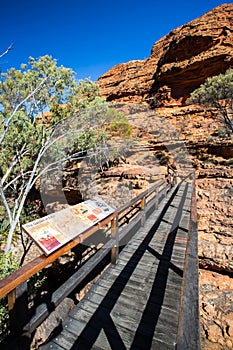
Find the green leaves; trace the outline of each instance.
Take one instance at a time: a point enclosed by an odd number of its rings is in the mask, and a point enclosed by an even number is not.
[[[107,127],[107,130],[116,135],[119,135],[125,137],[129,137],[132,133],[133,130],[131,126],[129,125],[128,120],[125,115],[112,108],[110,108],[107,113],[108,115],[109,123]]]
[[[233,131],[233,69],[228,69],[224,74],[220,74],[217,76],[207,78],[205,83],[200,86],[199,88],[192,92],[191,97],[187,100],[187,104],[195,103],[203,105],[207,105],[212,106],[218,109],[225,123],[229,130]]]
[[[5,118],[9,117],[9,115],[20,102],[35,91],[35,93],[20,106],[20,110],[25,112],[29,118],[35,118],[40,113],[51,108],[56,103],[66,103],[69,97],[73,95],[76,84],[75,79],[75,74],[71,69],[65,68],[62,66],[58,67],[56,60],[53,60],[52,57],[47,55],[36,60],[30,56],[28,65],[23,64],[21,67],[22,70],[17,70],[13,68],[3,75],[3,81],[0,87],[0,100],[1,108]]]
[[[216,100],[221,100],[232,99],[233,93],[233,69],[228,69],[225,74],[220,74],[220,75],[209,78],[207,78],[206,82],[193,92],[190,97],[187,101],[187,103],[212,103]]]
[[[107,102],[100,97],[98,86],[88,79],[81,80],[77,82],[73,70],[57,65],[57,61],[46,55],[37,60],[30,56],[28,64],[22,64],[20,71],[13,68],[1,76],[2,80],[0,84],[0,166],[3,174],[0,180],[0,196],[5,210],[4,215],[0,215],[0,222],[5,233],[7,229],[8,234],[5,252],[9,252],[14,233],[20,230],[20,223],[24,218],[24,212],[31,206],[29,194],[35,184],[41,184],[41,178],[50,172],[54,179],[54,171],[62,175],[62,167],[65,162],[73,157],[81,157],[88,149],[92,149],[94,154],[99,151],[98,146],[102,144],[107,147],[105,143],[109,138],[110,134],[128,136],[132,131],[127,118],[108,106]]]

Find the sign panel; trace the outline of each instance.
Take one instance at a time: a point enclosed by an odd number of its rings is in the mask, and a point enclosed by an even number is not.
[[[24,231],[33,239],[47,256],[62,246],[78,236],[89,228],[113,213],[115,210],[99,198],[94,198],[94,199],[83,202],[47,216],[28,223],[22,226]]]

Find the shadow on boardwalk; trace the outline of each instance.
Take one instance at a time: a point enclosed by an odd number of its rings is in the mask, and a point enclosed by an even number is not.
[[[184,190],[169,233],[161,255],[150,246],[150,243],[173,200],[177,193],[179,188],[176,189],[166,204],[158,218],[142,242],[135,251],[126,265],[119,274],[103,299],[73,344],[69,349],[76,350],[100,349],[94,345],[101,331],[103,330],[107,339],[109,344],[109,348],[116,350],[127,349],[111,316],[111,312],[116,304],[118,299],[141,259],[146,251],[152,254],[159,262],[148,300],[143,311],[141,319],[139,321],[130,349],[151,349],[154,334],[163,303],[168,278],[169,268],[182,278],[183,271],[179,268],[172,264],[171,259],[176,236],[187,192],[187,184]],[[46,345],[43,349],[47,348]]]

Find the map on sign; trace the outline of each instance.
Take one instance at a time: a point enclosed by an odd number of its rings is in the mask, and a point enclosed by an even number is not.
[[[99,198],[95,198],[70,207],[49,215],[45,217],[23,225],[23,229],[38,245],[47,256],[62,246],[78,236],[92,226],[105,218],[114,212],[115,210]]]

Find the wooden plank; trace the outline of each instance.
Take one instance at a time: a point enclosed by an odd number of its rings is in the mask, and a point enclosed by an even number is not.
[[[133,253],[129,254],[128,251],[126,255],[124,251],[124,253],[120,258],[119,263],[124,264],[126,265],[129,261],[129,258],[131,263],[136,263],[141,266],[145,268],[149,268],[147,267],[151,265],[149,264],[156,264],[156,258],[153,256],[147,251],[146,250],[142,257],[141,257],[139,261],[136,255],[133,256]]]
[[[70,316],[70,315],[67,317],[64,323],[64,327],[63,332],[69,331],[71,333],[75,336],[78,337],[85,328],[87,323],[86,321],[87,320],[82,318],[79,311],[81,309],[77,308],[75,314],[75,315]],[[91,317],[91,315],[90,315],[88,321]],[[77,314],[77,318],[76,316]]]
[[[116,271],[132,274],[134,273],[139,275],[141,274],[145,274],[149,273],[152,269],[154,272],[157,267],[158,262],[156,258],[150,253],[146,250],[142,253],[144,256],[133,254],[128,260],[119,259],[118,263],[115,268],[115,272]],[[147,260],[147,255],[149,258],[149,260]],[[144,264],[144,259],[146,260]]]
[[[95,347],[96,345],[99,349],[104,350],[114,349],[114,347],[115,346],[115,348],[122,349],[122,339],[119,337],[114,337],[114,335],[110,335],[109,333],[107,338],[107,336],[104,331],[105,330],[101,330],[99,334],[95,343]],[[115,344],[112,348],[111,346],[111,343]],[[91,350],[93,348],[92,346]]]
[[[139,305],[139,306],[143,311],[147,298],[145,298],[145,293],[140,293],[140,292],[132,294],[128,293],[128,290],[123,290],[123,291],[119,297],[116,304],[116,309],[118,306],[119,302],[122,302],[126,308],[124,309],[128,311],[135,306],[133,305]],[[172,307],[177,310],[177,306],[179,303],[181,286],[179,289],[173,287],[171,291],[166,290],[164,297],[164,302],[163,306],[171,308]],[[94,289],[93,295],[88,299],[92,301],[99,303],[98,294],[102,295],[101,296],[101,302],[108,291],[107,287],[105,288],[98,288]],[[157,301],[156,296],[155,299],[151,298],[151,304],[155,303],[157,305]],[[110,299],[114,299],[115,295],[113,294],[109,296]],[[177,292],[177,298],[173,297],[175,296],[175,290],[179,291]],[[134,296],[134,294],[137,298],[135,301]],[[84,308],[86,307],[84,303]],[[148,294],[148,290],[147,288],[147,292]]]
[[[121,314],[123,313],[119,313],[119,315],[112,314],[112,318],[114,322],[117,326],[119,330],[119,331],[125,328],[128,333],[130,331],[135,334],[135,332],[137,329],[138,322],[138,318],[134,319],[136,320],[131,320],[131,316],[132,314],[131,312],[124,315]],[[145,337],[143,338],[147,338],[151,333],[151,325],[153,322],[153,317],[149,317],[148,321],[140,330],[140,338]],[[139,343],[135,343],[135,348],[141,344]],[[169,336],[171,333],[171,329],[166,335]],[[134,337],[132,337],[133,341]]]
[[[105,296],[102,295],[97,293],[90,292],[88,295],[87,299],[92,302],[96,304],[96,309],[103,301],[105,297]],[[112,305],[112,302],[111,298],[107,298],[109,299],[105,299],[105,306],[107,307]],[[75,315],[75,311],[76,313],[75,309],[72,313],[71,311],[71,316]],[[84,304],[80,305],[80,308],[84,306],[82,305]]]
[[[101,348],[98,346],[92,346],[92,350],[105,350],[105,349],[101,347]],[[110,348],[106,349],[109,350],[109,349]]]
[[[85,327],[84,324],[87,325],[94,313],[98,308],[94,303],[93,305],[90,301],[83,305],[83,308],[79,307],[77,307],[76,312],[72,314],[73,323],[70,319],[70,322],[67,328],[71,333],[72,331],[75,335],[79,336]],[[94,307],[90,308],[91,304]],[[77,322],[74,322],[74,320],[76,321],[79,321]],[[92,310],[90,313],[90,309]],[[78,323],[79,322],[80,322],[80,324]]]
[[[156,329],[156,325],[154,324],[155,320],[154,321],[153,315],[147,319],[147,322],[143,324],[143,327],[138,328],[138,319],[137,319],[133,322],[130,318],[130,314],[123,315],[121,314],[117,317],[114,316],[116,315],[112,315],[113,320],[115,324],[116,324],[119,331],[121,334],[121,330],[125,329],[127,332],[131,332],[132,336],[131,341],[131,347],[129,348],[136,349],[138,348],[143,349],[148,349],[151,347],[148,347],[149,343],[153,341],[154,329]],[[168,333],[163,334],[165,339],[171,336],[174,332],[172,332],[170,328],[167,332]],[[148,339],[151,338],[150,342]],[[175,340],[175,336],[174,334],[174,338]]]
[[[141,317],[144,312],[145,306],[148,298],[144,299],[144,303],[138,306],[137,300],[134,300],[133,303],[131,301],[132,307],[129,303],[129,297],[127,301],[125,296],[122,296],[118,301],[112,312],[112,317],[120,315],[120,319],[127,319],[131,320],[134,324],[138,324],[138,321]],[[165,315],[166,319],[170,319],[170,321],[175,319],[177,326],[178,322],[178,312],[179,308],[176,306],[179,306],[179,302],[174,307],[174,302],[171,295],[170,300],[166,297],[163,302],[161,306],[161,316]],[[157,302],[156,298],[150,302],[151,308],[151,314],[152,315],[148,314],[147,321],[148,324],[155,322],[154,321],[153,309],[157,308],[159,304]],[[169,324],[166,320],[163,324]]]
[[[75,343],[76,337],[75,335],[70,333],[68,329],[66,332],[62,332],[59,336],[54,339],[53,342],[54,343],[67,350],[72,348],[73,344]]]
[[[174,257],[176,257],[182,260],[185,256],[186,249],[184,248],[186,247],[175,247],[177,246],[173,247],[172,251],[172,255],[171,258]]]
[[[113,313],[112,316],[113,321],[119,330],[123,329],[132,334],[132,341],[134,338],[135,333],[137,330],[138,324],[138,320],[139,320],[136,316],[134,317],[131,316],[135,316],[131,314],[133,313],[128,314],[119,312],[117,315],[117,313]],[[148,319],[148,324],[144,324],[144,326],[141,330],[141,335],[143,335],[147,337],[150,333],[151,324],[153,323],[153,318]]]
[[[159,349],[157,350],[169,350],[174,349],[174,343],[172,343],[172,340],[169,344],[169,334],[168,334],[161,340],[157,339],[153,339],[151,347],[151,349],[155,350]]]
[[[164,291],[158,288],[156,291],[156,295],[152,295],[150,299],[150,303],[156,305],[161,301],[160,297],[163,296],[163,305],[166,307],[172,308],[175,310],[180,301],[181,286],[177,287],[178,286],[173,286],[168,290]],[[125,289],[122,292],[117,301],[116,305],[121,302],[128,306],[133,304],[139,304],[140,302],[140,307],[144,307],[147,300],[149,296],[150,289],[146,288],[141,290],[137,289],[135,293],[130,294],[133,289],[127,285]],[[88,298],[91,302],[99,302],[98,296],[102,297],[105,295],[105,291],[100,289],[96,289],[92,296]],[[107,298],[114,299],[114,295],[111,295]],[[127,309],[126,307],[127,312],[131,312]],[[106,290],[107,292],[107,287]]]
[[[166,349],[171,349],[174,343],[178,326],[178,314],[180,303],[180,296],[182,284],[182,278],[176,273],[183,268],[187,231],[182,230],[187,224],[187,218],[182,218],[182,212],[188,204],[183,195],[185,184],[180,187],[177,195],[172,202],[174,207],[169,209],[164,217],[167,221],[176,215],[180,215],[182,227],[178,229],[173,245],[169,247],[167,241],[170,230],[179,222],[162,222],[159,228],[163,230],[163,234],[158,230],[150,241],[149,247],[153,248],[158,255],[161,250],[161,257],[146,250],[148,245],[142,242],[146,235],[145,230],[139,230],[134,241],[130,242],[122,251],[119,258],[119,263],[114,269],[110,267],[90,290],[85,297],[71,313],[71,318],[74,319],[72,326],[66,325],[77,339],[77,328],[79,333],[86,328],[85,324],[91,325],[90,331],[95,329],[96,338],[93,345],[93,338],[90,342],[92,347],[88,342],[87,332],[84,332],[85,336],[76,343],[81,350],[86,340],[87,350],[96,347],[102,349],[110,349],[112,344],[117,344],[121,347],[130,348],[133,343],[137,329],[139,321],[150,298],[151,313],[147,313],[142,327],[138,330],[142,337],[136,346],[142,348],[144,339],[151,334],[154,320],[153,315],[153,309],[160,307],[160,313],[151,346],[160,345],[159,350]],[[110,328],[107,334],[102,328],[101,321],[106,322],[109,316]],[[63,344],[71,338],[70,334],[68,337],[63,334],[59,345]],[[154,219],[145,223],[146,228],[154,226]],[[168,251],[163,252],[165,243]],[[164,287],[164,277],[166,281],[166,291]],[[153,285],[156,281],[157,287]],[[152,286],[154,295],[152,294]]]
[[[131,272],[131,270],[127,271],[124,271],[116,269],[110,273],[115,277],[117,277],[117,282],[120,281],[122,281],[126,286],[126,283],[129,283],[134,285],[137,286],[137,284],[145,284],[148,280],[149,284],[151,280],[152,282],[153,277],[151,279],[149,274],[148,276],[145,274],[139,273],[136,271],[135,270],[133,274],[129,273]],[[154,272],[150,275],[152,276],[154,276],[155,273]],[[108,278],[108,275],[107,275],[103,278]],[[119,273],[120,271],[120,275]]]
[[[166,241],[168,234],[168,230],[158,228],[156,232],[154,232],[154,236],[152,242],[154,241],[154,244],[158,244],[164,245],[165,240]],[[144,236],[143,238],[142,235],[141,235],[139,239],[136,238],[128,244],[123,250],[123,252],[127,252],[129,253],[137,249],[137,248],[142,249],[144,249],[144,245],[142,245]],[[149,229],[148,230],[149,232]]]
[[[175,343],[175,339],[177,335],[178,323],[172,323],[170,324],[165,320],[161,317],[162,318],[158,320],[155,331],[154,335],[154,339],[159,339],[159,336],[158,338],[157,333],[163,333],[167,335],[172,334],[170,335],[174,336],[174,340],[173,340]]]
[[[43,345],[41,345],[39,349],[42,350],[68,350],[66,349],[65,348],[60,346],[52,341],[50,343]]]
[[[55,343],[67,350],[70,349],[77,348],[83,350],[92,349],[91,339],[88,339],[88,337],[84,337],[83,338],[82,333],[86,328],[86,323],[79,320],[74,320],[76,319],[69,318],[69,326],[64,329],[59,336],[56,337],[53,341],[53,343]]]
[[[119,251],[119,229],[118,220],[118,216],[112,220],[111,221],[111,236],[114,241],[115,241],[113,246],[111,250],[111,262],[112,264],[116,264],[118,259]]]
[[[107,224],[118,215],[120,211],[114,213],[100,222],[96,225],[89,229],[78,237],[48,256],[42,255],[30,262],[11,274],[0,281],[0,299],[16,288],[19,285],[27,280],[32,276],[41,270],[54,261],[59,257],[64,254],[70,250],[85,239],[89,237],[99,229]],[[153,192],[155,188],[164,183],[164,179],[160,183],[155,185],[154,189],[146,190],[127,204],[127,208],[133,203],[135,203],[148,193]]]
[[[200,341],[199,306],[198,285],[198,238],[197,215],[196,197],[195,188],[195,179],[194,179],[191,203],[191,209],[189,233],[185,263],[184,279],[182,289],[181,310],[179,318],[179,329],[176,342],[177,342],[177,350],[198,350],[201,348]]]
[[[136,275],[142,276],[144,276],[152,274],[156,272],[158,265],[158,261],[152,255],[151,260],[151,261],[147,263],[143,263],[143,259],[142,257],[142,261],[137,262],[137,260],[135,261],[130,261],[126,266],[125,263],[121,261],[123,260],[119,260],[118,265],[120,267],[124,267],[124,272],[132,271],[132,267],[135,270],[131,273],[134,274],[136,277]]]
[[[160,343],[164,344],[165,343],[168,347],[169,350],[176,348],[174,347],[176,339],[178,325],[170,327],[167,323],[163,323],[159,322],[156,327],[153,338],[152,346],[155,346],[156,342],[158,344]],[[154,349],[154,347],[151,348]],[[159,350],[161,349],[159,348],[158,348]]]
[[[126,273],[122,273],[120,278],[117,279],[117,283],[122,281],[125,285],[129,283],[129,285],[131,284],[137,286],[138,283],[139,287],[141,284],[145,284],[146,280],[150,283],[154,281],[155,273],[151,274],[151,278],[149,280],[145,273],[143,277],[141,274],[136,274],[136,272],[130,276]],[[177,276],[176,274],[169,270],[168,274],[168,278],[167,285],[172,285],[172,289],[174,284],[180,284],[181,286],[181,277]],[[111,271],[111,274],[107,274],[103,277],[110,280],[112,278],[118,277],[118,271],[119,270],[115,269]],[[163,275],[161,278],[157,277],[158,285],[162,277],[162,281],[163,279]],[[161,268],[161,272],[163,271]]]
[[[119,300],[124,300],[124,303],[131,307],[132,308],[136,307],[140,309],[144,307],[145,303],[145,298],[139,297],[137,297],[137,300],[134,300],[130,295],[113,293],[109,294],[107,298],[106,295],[104,288],[100,288],[94,292],[93,293],[89,298],[89,302],[96,303],[99,308],[99,306],[107,308],[110,307],[110,312],[112,307],[114,307],[118,304]],[[83,304],[82,306],[79,307],[86,308],[87,304]]]
[[[147,289],[146,289],[144,284],[140,284],[138,289],[137,287],[136,289],[137,285],[137,284],[134,285],[126,284],[121,294],[124,292],[131,296],[138,295],[136,294],[143,295],[146,299],[146,297],[148,293]],[[102,279],[100,279],[97,283],[97,285],[104,287],[109,289],[109,283]],[[118,283],[119,286],[122,286],[122,284]]]
[[[138,323],[138,319],[141,315],[142,311],[143,310],[134,308],[130,309],[130,313],[128,307],[127,309],[125,308],[130,306],[129,304],[122,301],[122,302],[116,304],[114,308],[113,308],[111,312],[109,312],[109,309],[102,306],[98,307],[98,316],[102,314],[103,315],[112,316],[110,317],[114,320],[118,318],[120,316],[121,320],[123,320],[127,317],[133,326],[134,331]],[[83,313],[87,313],[88,312],[92,317],[96,311],[96,307],[94,303],[90,302],[85,305],[84,304],[82,310],[80,309]],[[97,323],[97,321],[101,320],[101,317],[96,317],[96,321],[93,317],[93,322]],[[77,315],[74,316],[77,318]],[[106,319],[106,316],[102,316],[105,317]],[[127,310],[128,312],[125,311]]]
[[[130,298],[120,297],[117,303],[114,307],[111,313],[111,315],[112,319],[116,321],[116,323],[123,326],[127,328],[125,325],[126,322],[126,324],[130,323],[132,327],[129,329],[134,330],[137,328],[138,321],[141,317],[143,309],[145,305],[145,301],[144,303],[138,303],[134,301],[136,300],[130,300]],[[121,320],[117,322],[117,319]]]
[[[132,296],[130,299],[130,296],[125,294],[121,294],[118,299],[116,303],[114,304],[113,309],[112,314],[112,316],[116,310],[117,314],[119,313],[119,309],[123,311],[122,315],[126,315],[125,314],[127,311],[129,313],[129,317],[133,318],[136,313],[137,317],[136,318],[138,323],[138,315],[141,315],[142,310],[145,308],[145,305],[147,298],[141,297],[143,296],[138,296],[133,299]],[[122,308],[119,306],[123,306]]]
[[[37,318],[37,322],[34,321],[34,329],[39,322],[40,318]],[[64,291],[64,288],[61,290]],[[78,280],[80,279],[78,278],[77,278]],[[46,308],[45,312],[47,310]],[[141,264],[142,266],[142,263]],[[144,274],[144,271],[143,272]],[[63,292],[63,294],[64,294],[64,293]],[[56,304],[57,304],[57,303],[56,302]],[[44,308],[45,308],[45,307],[44,306]],[[38,313],[37,312],[37,314],[38,314]],[[34,318],[35,320],[35,317]]]
[[[60,287],[52,294],[51,299],[51,303],[54,307],[58,306],[61,301],[75,289],[94,268],[108,253],[111,249],[112,244],[110,240],[104,249],[101,249],[93,256],[74,274]],[[30,321],[30,325],[31,331],[34,331],[38,326],[49,314],[48,306],[42,303],[36,310],[35,314]]]
[[[123,328],[115,327],[115,325],[111,323],[111,328],[107,327],[99,333],[99,335],[96,341],[95,346],[101,347],[101,348],[105,350],[116,349],[116,350],[120,349],[124,350],[126,349],[130,349],[130,345],[131,345],[134,334],[134,333],[127,330]]]
[[[151,263],[155,263],[156,264],[161,256],[161,248],[163,252],[164,245],[156,244],[156,245],[152,243],[150,244],[142,250],[143,251],[138,253],[130,252],[123,252],[123,253],[120,260],[118,261],[127,264],[127,262],[135,262],[139,264],[146,265],[147,263],[149,267]],[[142,255],[143,252],[143,257]]]
[[[91,323],[87,323],[85,328],[83,328],[82,332],[78,332],[78,335],[80,335],[84,341],[89,333],[91,338],[92,336],[91,343],[92,345],[94,340],[94,342],[97,347],[105,348],[106,344],[106,340],[105,336],[101,335],[101,332],[104,328],[104,332],[108,334],[108,341],[113,342],[116,344],[124,341],[118,336],[117,335],[119,332],[119,328],[114,323],[114,321],[112,325],[112,319],[109,314],[107,309],[100,307],[98,310],[98,316],[93,318],[93,312],[95,312],[95,308],[92,310],[91,306],[93,306],[92,302],[87,304],[84,309],[79,309],[76,317],[78,317],[80,323],[80,318],[83,320],[88,317],[92,317]],[[125,333],[123,340],[129,343],[130,336],[130,332]],[[73,332],[75,335],[75,330],[79,326],[75,326]],[[77,342],[78,349],[79,347],[79,339]],[[107,342],[108,348],[109,350],[109,342]],[[132,333],[131,339],[133,335]]]
[[[170,260],[174,265],[176,261],[179,265],[180,263],[182,267],[184,266],[185,252],[186,250],[181,251],[183,252],[177,251],[176,250],[174,251],[173,252]]]
[[[130,280],[121,278],[119,281],[118,279],[116,283],[115,281],[115,285],[117,285],[121,286],[125,288],[129,287],[129,289],[140,290],[144,291],[145,289],[145,282],[141,280],[140,284],[138,281],[138,279],[135,279],[131,278]],[[96,282],[101,285],[103,280],[102,278],[99,282]],[[116,277],[113,274],[112,273],[112,278]],[[107,280],[111,281],[109,276],[109,279]],[[148,283],[153,283],[149,281],[148,281]]]

